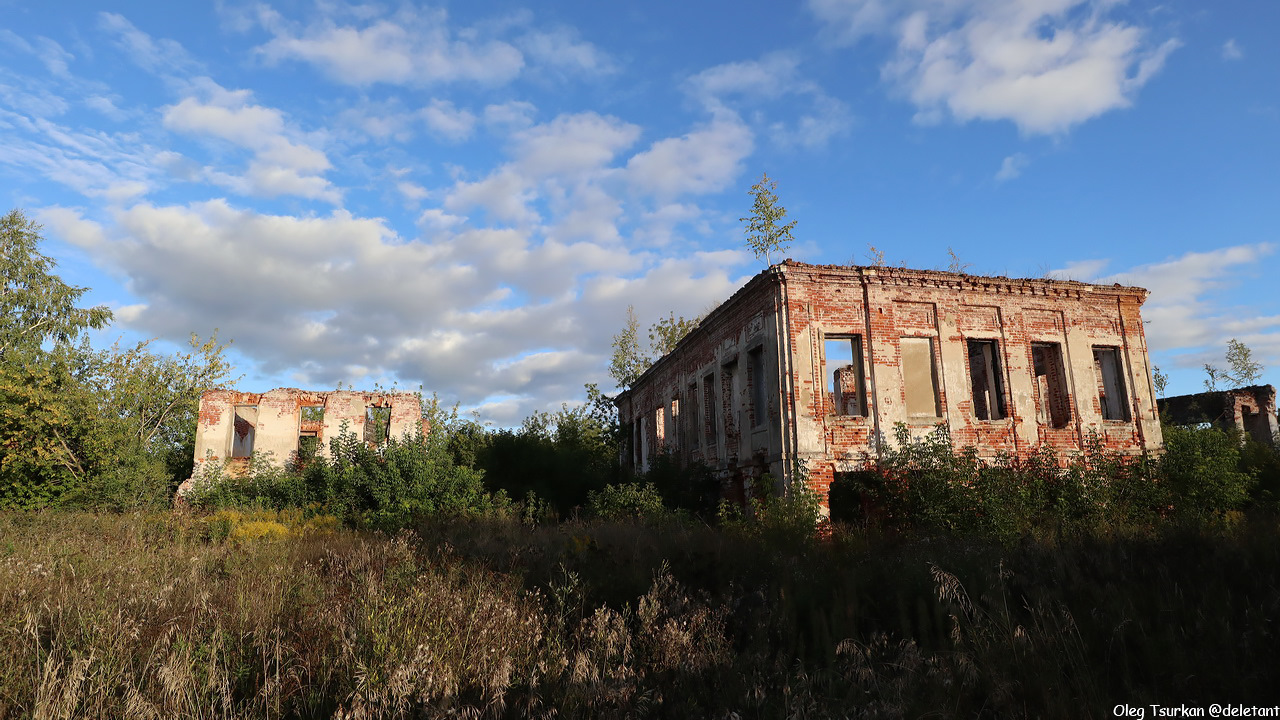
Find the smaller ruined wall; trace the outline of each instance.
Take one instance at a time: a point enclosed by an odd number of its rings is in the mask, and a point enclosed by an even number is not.
[[[207,461],[227,461],[232,465],[244,465],[248,458],[234,458],[237,449],[243,454],[249,443],[247,434],[252,433],[251,453],[268,458],[275,464],[284,465],[296,457],[302,436],[314,436],[318,454],[326,454],[328,440],[338,436],[344,426],[359,437],[365,437],[367,409],[371,407],[387,408],[389,436],[400,437],[422,428],[420,397],[412,393],[376,393],[345,391],[315,392],[286,388],[257,393],[228,390],[211,390],[202,395],[195,441],[195,460],[197,469]],[[322,408],[323,418],[319,420],[303,418],[306,407]],[[246,411],[240,422],[236,422],[236,407],[254,407],[257,411]],[[376,419],[386,418],[386,414],[375,413]]]
[[[1161,414],[1174,424],[1183,425],[1210,423],[1226,429],[1235,429],[1252,437],[1260,442],[1272,442],[1280,430],[1277,422],[1276,407],[1276,388],[1270,385],[1258,385],[1223,391],[1208,392],[1163,398],[1158,401]]]

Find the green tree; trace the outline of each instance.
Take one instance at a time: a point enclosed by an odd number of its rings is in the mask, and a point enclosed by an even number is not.
[[[1204,368],[1208,376],[1204,383],[1207,390],[1216,392],[1220,383],[1228,387],[1243,387],[1257,383],[1261,378],[1264,366],[1253,359],[1251,348],[1233,337],[1228,342],[1226,357],[1230,370],[1221,370],[1211,364],[1205,363]]]
[[[778,182],[769,180],[767,173],[763,173],[760,181],[752,186],[748,192],[754,199],[751,216],[740,218],[740,222],[746,223],[746,237],[747,245],[758,258],[763,258],[767,265],[771,265],[771,254],[785,252],[794,240],[792,232],[798,221],[785,222],[786,208],[778,204],[778,198],[775,192]]]
[[[172,488],[189,474],[199,398],[205,389],[228,382],[231,368],[215,338],[205,341],[192,336],[190,352],[169,356],[152,352],[149,341],[126,350],[118,346],[95,352],[81,335],[85,329],[105,327],[112,315],[105,307],[82,309],[76,305],[87,289],[69,286],[53,273],[55,262],[40,252],[40,227],[13,210],[0,223],[0,406],[0,507],[32,508],[63,504],[116,507],[168,501]]]
[[[683,316],[677,317],[672,310],[667,318],[663,318],[649,328],[650,349],[660,357],[672,351],[679,342],[700,323],[702,317],[696,317],[687,321]]]
[[[1155,391],[1157,396],[1163,398],[1165,395],[1168,383],[1168,376],[1157,366],[1152,366],[1152,378]]]
[[[98,329],[107,326],[113,314],[104,306],[81,308],[75,306],[87,289],[68,285],[53,273],[57,262],[38,251],[42,239],[39,225],[27,219],[20,210],[13,210],[0,219],[0,358],[6,358],[16,351],[37,351],[46,340],[62,343],[70,342],[82,331],[88,328]]]
[[[610,366],[610,374],[618,388],[623,389],[628,388],[650,365],[652,360],[641,351],[639,340],[639,324],[633,306],[628,306],[626,323],[621,331],[613,337],[612,347],[613,349]]]

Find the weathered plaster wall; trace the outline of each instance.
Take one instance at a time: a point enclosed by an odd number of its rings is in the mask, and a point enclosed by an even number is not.
[[[856,469],[877,451],[876,437],[892,438],[895,423],[904,423],[915,437],[930,433],[940,422],[948,425],[957,446],[973,446],[988,458],[1002,452],[1025,456],[1043,444],[1062,454],[1080,450],[1089,433],[1097,433],[1109,449],[1130,453],[1159,449],[1162,442],[1140,313],[1146,290],[1063,281],[977,277],[952,273],[877,267],[815,266],[787,261],[763,272],[707,317],[670,355],[661,359],[618,400],[623,423],[632,423],[633,446],[626,459],[642,471],[650,449],[672,442],[685,459],[703,459],[728,478],[743,474],[751,458],[781,477],[791,477],[797,460],[806,464],[813,487],[825,498],[835,472]],[[857,337],[861,350],[864,414],[837,415],[823,367],[826,340]],[[936,403],[923,413],[908,413],[908,380],[903,361],[903,338],[911,338],[918,352],[923,338],[932,346],[933,368],[922,377],[936,377]],[[997,382],[1005,417],[980,420],[973,395],[969,341],[989,348],[998,363]],[[748,352],[755,346],[765,349],[768,425],[748,433],[737,420],[751,405],[752,380],[746,374]],[[1127,419],[1104,419],[1099,395],[1101,366],[1094,360],[1097,348],[1114,351],[1123,388]],[[678,406],[683,423],[694,417],[715,445],[689,443],[689,434],[670,430],[671,408]],[[1033,349],[1037,344],[1052,355],[1054,385],[1037,386]],[[706,375],[715,375],[716,427],[708,427],[703,409]],[[736,385],[726,373],[736,360],[740,378]],[[918,409],[920,377],[914,378]]]
[[[197,467],[210,460],[227,461],[234,467],[246,464],[247,458],[232,458],[233,437],[236,431],[234,420],[237,406],[257,406],[257,416],[252,431],[254,436],[252,450],[282,465],[295,458],[302,434],[313,434],[316,438],[318,453],[327,453],[327,440],[338,436],[343,426],[360,437],[364,436],[367,407],[390,407],[390,436],[401,437],[422,427],[420,398],[414,393],[375,393],[344,391],[312,392],[289,388],[256,393],[227,390],[211,390],[202,395],[195,441],[195,460]],[[303,407],[323,407],[323,421],[303,421]]]
[[[1089,432],[1096,432],[1110,449],[1128,453],[1159,448],[1161,438],[1139,309],[1146,291],[1069,282],[977,277],[949,273],[873,267],[815,266],[787,263],[785,274],[790,346],[793,357],[798,457],[808,464],[813,485],[824,492],[835,472],[859,468],[866,454],[873,454],[875,434],[891,439],[895,423],[904,423],[914,437],[930,433],[939,422],[947,425],[957,446],[972,446],[989,457],[1001,452],[1025,455],[1044,443],[1060,453],[1078,451]],[[861,335],[868,400],[866,417],[836,416],[824,405],[823,340],[828,335]],[[1065,371],[1070,418],[1061,428],[1038,422],[1032,348],[1037,343],[1058,345]],[[902,338],[929,338],[932,343],[939,413],[932,416],[913,416],[907,412],[907,391],[902,358]],[[980,421],[975,412],[968,347],[968,341],[995,341],[999,360],[999,377],[1006,418]],[[1103,420],[1093,349],[1116,348],[1121,358],[1129,420]]]

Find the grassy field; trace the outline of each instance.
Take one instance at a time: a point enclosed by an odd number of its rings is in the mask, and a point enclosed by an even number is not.
[[[441,521],[393,536],[341,530],[333,520],[292,514],[224,512],[216,515],[15,513],[0,514],[0,718],[266,718],[555,717],[559,718],[1110,717],[1116,704],[1274,703],[1280,668],[1280,536],[1274,516],[1244,518],[1232,530],[1169,530],[1156,537],[1039,541],[1010,547],[946,538],[898,538],[839,527],[823,540],[677,522],[525,524],[510,518]]]

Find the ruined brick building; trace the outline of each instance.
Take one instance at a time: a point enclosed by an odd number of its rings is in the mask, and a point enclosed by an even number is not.
[[[1148,293],[1144,289],[1041,279],[1016,279],[882,267],[814,266],[788,260],[763,271],[712,312],[668,354],[658,360],[615,402],[630,433],[625,463],[644,472],[657,451],[668,451],[684,461],[704,461],[719,473],[727,496],[742,498],[750,478],[768,472],[786,482],[803,462],[815,490],[824,498],[836,473],[854,471],[877,452],[876,438],[892,437],[895,424],[902,423],[917,437],[945,423],[958,446],[975,446],[983,457],[1005,452],[1024,456],[1044,444],[1063,454],[1079,450],[1090,433],[1096,432],[1109,448],[1130,454],[1159,448],[1162,442],[1140,309]]]
[[[423,427],[420,397],[414,393],[377,393],[342,391],[311,392],[290,388],[260,393],[220,390],[208,391],[201,397],[195,443],[195,476],[199,475],[202,464],[212,461],[224,463],[230,472],[242,472],[255,452],[277,465],[284,465],[303,453],[325,454],[328,439],[338,436],[343,427],[368,442],[380,442],[389,437],[400,437]]]
[[[1276,411],[1276,388],[1270,385],[1258,385],[1222,391],[1208,392],[1164,398],[1158,401],[1159,410],[1171,422],[1178,425],[1186,425],[1207,423],[1229,430],[1233,429],[1260,442],[1271,443],[1280,431]]]

